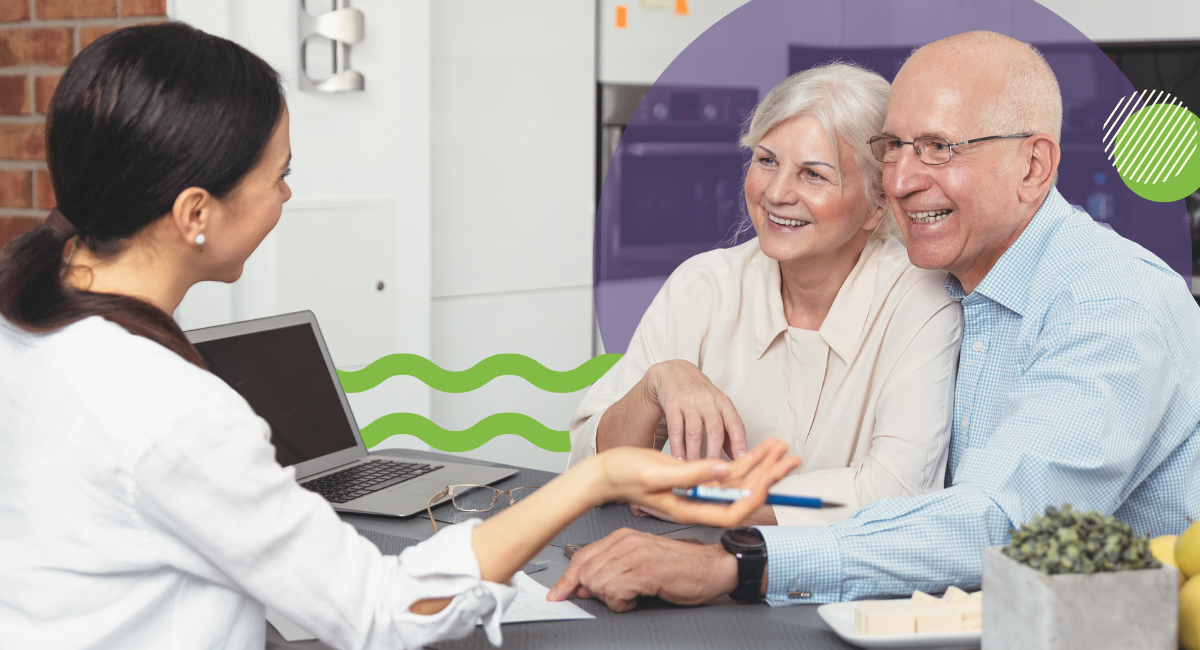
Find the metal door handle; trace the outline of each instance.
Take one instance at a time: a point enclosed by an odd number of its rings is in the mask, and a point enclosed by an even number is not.
[[[361,11],[348,6],[348,0],[335,0],[334,10],[314,17],[305,10],[305,0],[297,0],[299,16],[299,85],[302,90],[330,93],[362,91],[365,87],[365,81],[361,73],[350,69],[349,56],[351,45],[362,41],[365,36],[365,18]],[[333,53],[333,75],[321,80],[313,80],[307,72],[306,49],[307,39],[313,36],[319,36],[332,41]]]

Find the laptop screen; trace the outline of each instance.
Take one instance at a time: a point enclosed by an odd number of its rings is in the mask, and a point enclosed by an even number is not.
[[[304,324],[195,343],[208,368],[244,397],[256,413],[268,422],[272,431],[271,442],[275,448],[277,462],[286,467],[355,446],[357,441],[330,375],[311,326]]]

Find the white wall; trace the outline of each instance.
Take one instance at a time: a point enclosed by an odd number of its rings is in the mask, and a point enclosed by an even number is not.
[[[1105,42],[1200,40],[1200,3],[1195,0],[1140,0],[1136,3],[1125,0],[1039,0],[1039,2],[1065,19],[1094,41]]]
[[[525,0],[518,2],[479,2],[475,0],[438,0],[433,6],[433,94],[434,297],[591,285],[590,258],[592,230],[595,77],[594,10],[587,1]]]
[[[432,25],[433,130],[432,337],[433,360],[449,370],[462,370],[493,354],[522,353],[555,370],[570,370],[592,357],[592,241],[594,210],[595,7],[589,2],[550,0],[481,3],[476,0],[438,0],[433,4]],[[503,377],[470,394],[433,394],[433,419],[445,428],[462,429],[495,412],[516,412],[530,415],[551,429],[564,430],[582,394],[557,395],[540,391],[523,380]],[[523,440],[507,436],[494,440],[475,454],[555,470],[565,468],[565,455],[544,451]]]
[[[230,37],[229,8],[229,0],[168,0],[168,15],[173,19],[183,21],[197,28],[212,34],[226,38]]]

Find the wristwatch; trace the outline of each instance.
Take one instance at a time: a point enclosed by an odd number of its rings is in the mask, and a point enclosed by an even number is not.
[[[767,561],[767,548],[761,533],[753,528],[736,528],[725,531],[721,537],[721,543],[724,549],[736,557],[738,569],[738,583],[736,589],[729,595],[735,600],[746,602],[758,602],[762,600],[761,591],[763,574]]]

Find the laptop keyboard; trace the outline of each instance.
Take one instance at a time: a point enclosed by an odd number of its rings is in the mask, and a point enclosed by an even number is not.
[[[304,487],[319,494],[331,503],[344,503],[392,486],[424,475],[442,468],[443,466],[380,460],[374,460],[300,484]]]

